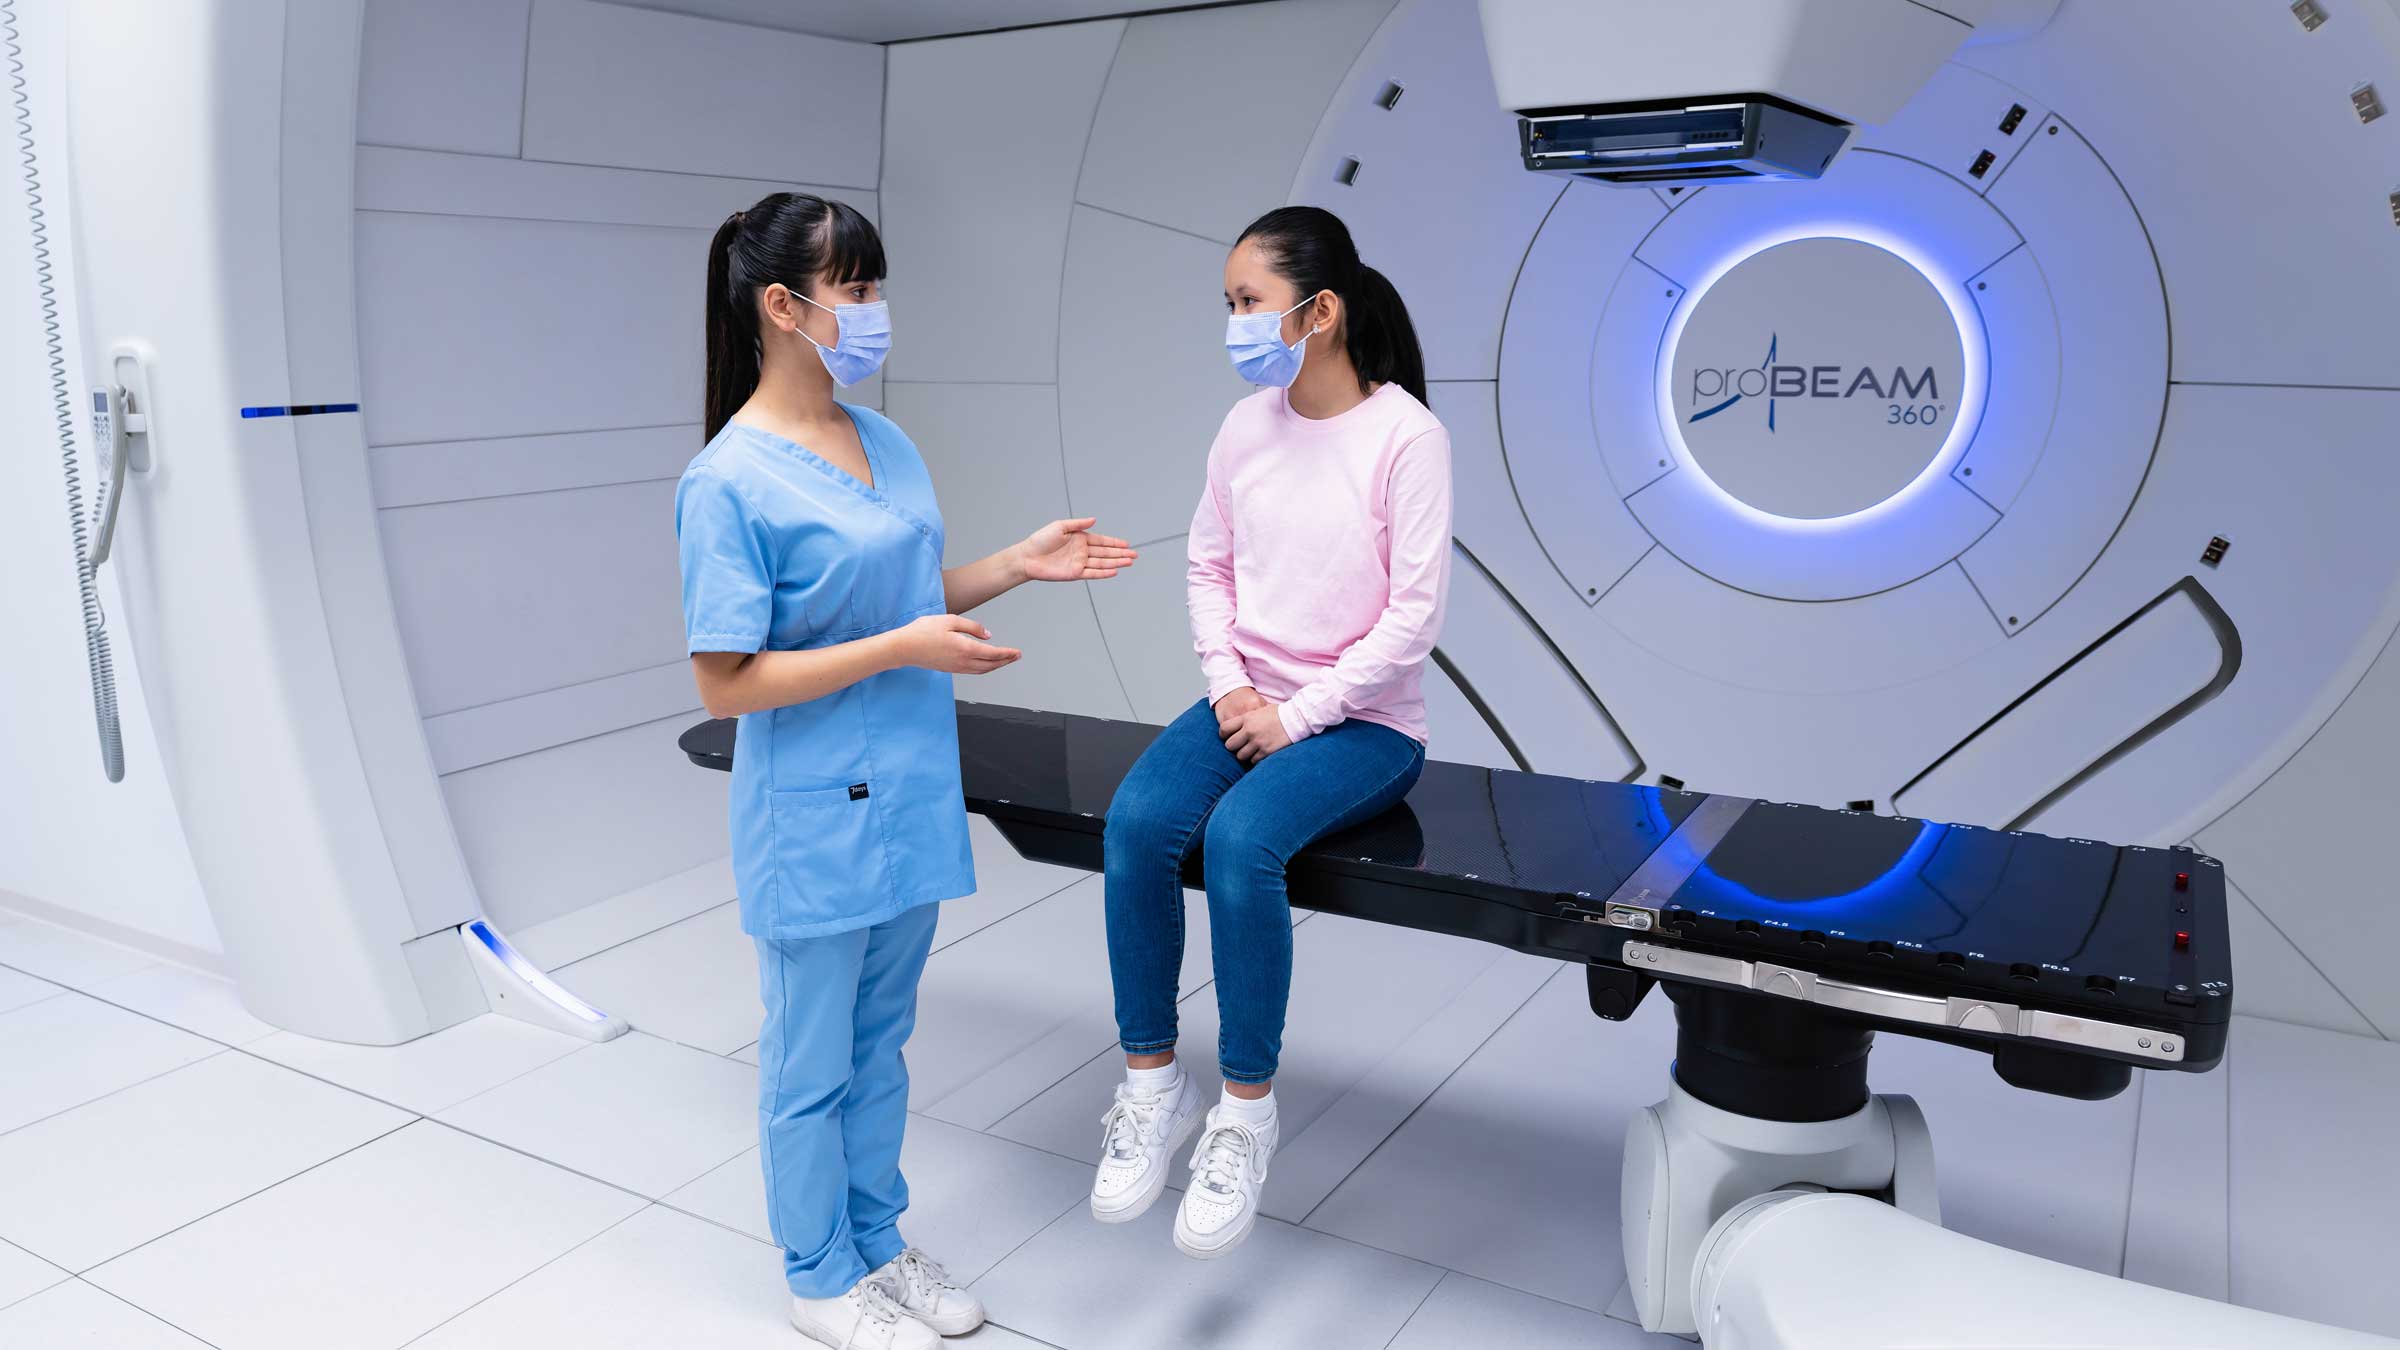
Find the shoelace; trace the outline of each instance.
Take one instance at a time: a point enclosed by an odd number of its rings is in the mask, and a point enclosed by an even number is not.
[[[1228,1124],[1211,1129],[1201,1140],[1191,1161],[1194,1186],[1228,1198],[1235,1194],[1257,1143],[1256,1136],[1248,1125]]]
[[[1139,1156],[1145,1142],[1154,1133],[1158,1119],[1164,1108],[1163,1100],[1155,1094],[1131,1095],[1121,1086],[1116,1101],[1103,1116],[1105,1132],[1104,1146],[1109,1159],[1128,1162]]]
[[[913,1247],[905,1250],[896,1260],[895,1267],[898,1274],[907,1284],[909,1291],[921,1298],[936,1299],[942,1291],[953,1287],[945,1269],[922,1251]]]
[[[860,1282],[856,1289],[860,1309],[866,1320],[883,1325],[896,1324],[904,1312],[893,1291],[884,1281],[869,1279]]]

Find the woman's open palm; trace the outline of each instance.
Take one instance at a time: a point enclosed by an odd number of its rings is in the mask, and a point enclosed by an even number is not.
[[[1018,546],[1027,579],[1056,582],[1109,579],[1123,568],[1132,564],[1138,556],[1125,540],[1090,532],[1096,517],[1054,521],[1031,534]]]

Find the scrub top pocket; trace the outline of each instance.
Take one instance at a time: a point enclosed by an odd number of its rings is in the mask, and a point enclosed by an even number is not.
[[[774,790],[767,792],[775,873],[780,891],[770,923],[778,929],[815,926],[844,919],[846,902],[863,886],[879,889],[888,885],[889,860],[881,825],[880,809],[870,782],[857,785],[818,789]]]

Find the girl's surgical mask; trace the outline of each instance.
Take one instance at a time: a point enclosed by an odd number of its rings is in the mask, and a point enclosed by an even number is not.
[[[829,348],[803,333],[799,334],[817,347],[821,359],[837,384],[846,387],[857,383],[878,371],[891,345],[891,325],[886,301],[827,307],[794,290],[794,297],[835,315],[838,327],[837,343]]]
[[[1248,382],[1264,387],[1289,387],[1304,363],[1306,340],[1319,329],[1303,335],[1299,342],[1287,347],[1280,338],[1280,319],[1314,301],[1319,291],[1282,313],[1229,314],[1226,344],[1234,369]]]

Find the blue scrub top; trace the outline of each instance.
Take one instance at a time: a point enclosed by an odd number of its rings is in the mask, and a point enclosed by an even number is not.
[[[872,926],[915,906],[969,894],[975,886],[963,799],[951,676],[907,667],[878,674],[820,699],[740,716],[730,790],[732,852],[744,931],[772,939],[804,938]],[[875,482],[871,487],[798,444],[758,429],[731,422],[689,463],[675,498],[689,651],[805,650],[866,638],[946,610],[941,564],[945,534],[928,472],[917,450],[894,423],[873,410],[841,404],[856,424]]]

